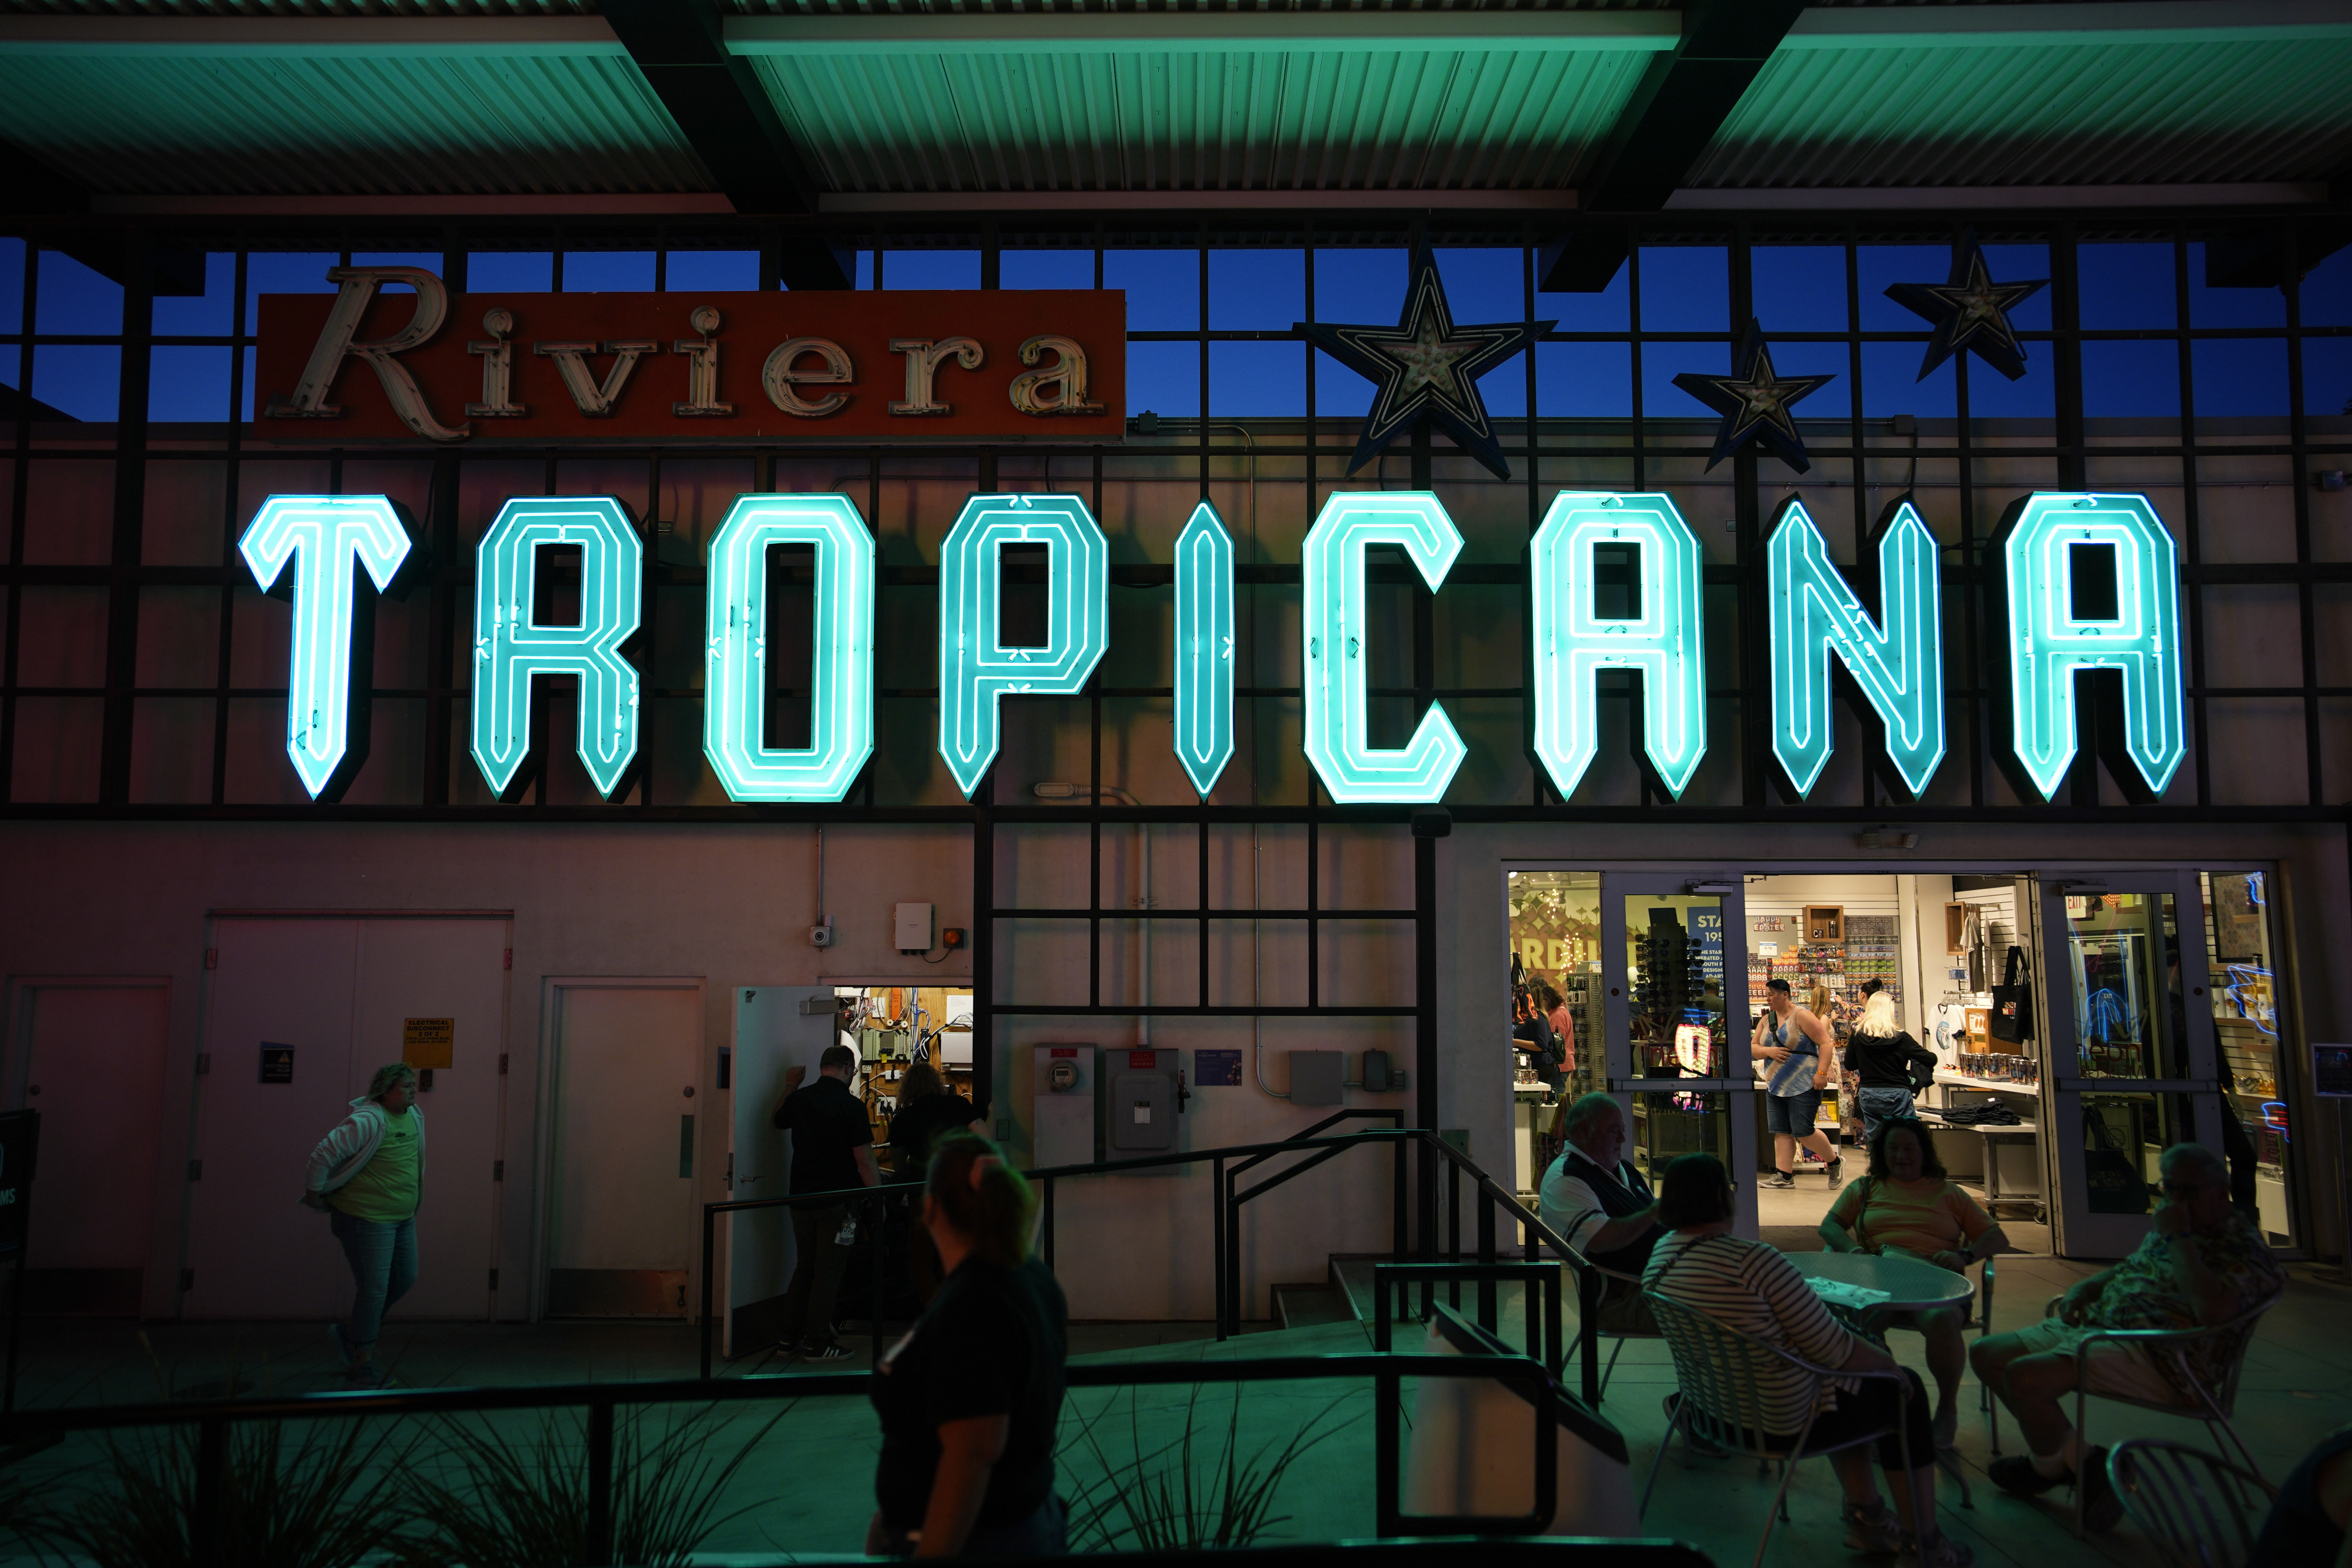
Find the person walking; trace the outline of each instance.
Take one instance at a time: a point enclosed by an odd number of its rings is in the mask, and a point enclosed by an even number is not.
[[[1877,1131],[1885,1121],[1913,1118],[1915,1091],[1932,1082],[1937,1058],[1900,1026],[1896,1005],[1892,994],[1881,988],[1868,993],[1861,1016],[1848,1041],[1843,1065],[1855,1079],[1864,1143],[1874,1145]]]
[[[849,1047],[835,1044],[821,1053],[818,1079],[803,1088],[804,1068],[795,1066],[786,1072],[783,1094],[772,1114],[772,1125],[793,1134],[789,1185],[793,1194],[834,1193],[879,1184],[866,1110],[849,1086],[858,1058]],[[856,1353],[835,1339],[830,1319],[849,1254],[842,1239],[851,1212],[844,1198],[795,1201],[791,1207],[796,1263],[784,1299],[782,1348],[814,1363],[839,1362]]]
[[[1573,1017],[1561,993],[1548,983],[1539,983],[1538,997],[1554,1038],[1554,1052],[1561,1082],[1554,1087],[1554,1099],[1565,1101],[1568,1098],[1568,1088],[1573,1082],[1577,1066]]]
[[[869,1383],[882,1433],[867,1555],[933,1557],[1058,1554],[1066,1549],[1066,1510],[1055,1490],[1055,1448],[1066,1387],[1067,1305],[1054,1274],[1030,1255],[1035,1205],[1031,1187],[988,1138],[959,1131],[940,1139],[929,1164],[922,1216],[943,1263],[945,1282],[910,1331],[885,1352]]]
[[[425,1142],[422,1112],[415,1108],[416,1071],[403,1061],[376,1068],[366,1094],[351,1101],[351,1114],[316,1144],[310,1157],[302,1203],[330,1215],[332,1233],[343,1249],[354,1279],[355,1296],[349,1318],[330,1329],[346,1377],[356,1385],[372,1386],[383,1381],[373,1357],[383,1314],[413,1287],[417,1275],[415,1221],[425,1169]]]
[[[1768,1124],[1773,1135],[1776,1174],[1762,1184],[1780,1188],[1793,1187],[1796,1150],[1801,1144],[1819,1156],[1832,1186],[1842,1178],[1842,1160],[1814,1123],[1835,1051],[1828,1026],[1815,1011],[1796,1005],[1786,979],[1776,977],[1767,981],[1768,1014],[1759,1018],[1751,1042],[1751,1056],[1770,1064],[1766,1074]]]
[[[983,1131],[976,1108],[951,1089],[938,1069],[925,1059],[909,1064],[899,1081],[898,1108],[887,1126],[887,1140],[893,1173],[901,1182],[924,1179],[932,1149],[939,1139],[960,1131],[980,1135]],[[909,1279],[919,1300],[928,1304],[942,1279],[940,1258],[927,1230],[919,1218],[908,1226],[907,1248]],[[906,1198],[893,1197],[894,1208],[906,1204]]]

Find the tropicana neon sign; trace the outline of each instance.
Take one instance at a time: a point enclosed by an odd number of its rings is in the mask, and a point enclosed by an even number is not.
[[[842,800],[874,750],[876,542],[854,503],[841,495],[740,496],[710,542],[706,609],[704,749],[716,777],[737,802],[834,803]],[[2185,754],[2174,542],[2140,495],[2037,492],[2013,505],[1993,543],[2009,748],[2020,776],[2048,800],[2081,746],[2075,674],[2113,670],[2123,682],[2119,756],[2150,795],[2161,795]],[[1662,493],[1559,491],[1528,548],[1528,750],[1566,799],[1598,754],[1598,673],[1620,668],[1640,681],[1643,760],[1669,795],[1680,797],[1707,750],[1702,552],[1672,500]],[[569,672],[582,682],[576,748],[595,785],[610,797],[638,753],[643,683],[621,648],[639,627],[643,540],[617,500],[550,497],[509,500],[477,551],[471,754],[493,793],[506,797],[529,759],[531,676]],[[1786,504],[1768,543],[1772,749],[1796,795],[1809,794],[1832,752],[1831,661],[1843,664],[1883,732],[1878,743],[1904,787],[1922,795],[1945,754],[1940,580],[1935,538],[1907,501],[1890,513],[1876,540],[1876,614],[1868,610],[1801,504]],[[997,757],[1003,698],[1080,692],[1109,646],[1108,542],[1084,501],[1068,494],[971,495],[947,537],[941,563],[939,752],[968,797]],[[1460,552],[1463,538],[1435,494],[1354,490],[1332,495],[1304,541],[1301,650],[1305,751],[1335,803],[1439,803],[1468,752],[1441,704],[1432,703],[1405,747],[1372,746],[1367,713],[1370,642],[1384,633],[1367,612],[1367,549],[1401,546],[1434,592]],[[415,555],[405,515],[385,496],[277,496],[265,500],[239,544],[258,585],[292,596],[287,752],[314,799],[336,800],[365,758],[373,600]],[[1235,750],[1234,545],[1213,504],[1201,502],[1176,543],[1173,749],[1204,800]],[[769,547],[814,548],[810,745],[771,747],[765,741]],[[1004,545],[1045,545],[1045,645],[1005,647],[998,626]],[[543,625],[533,609],[541,549],[569,544],[583,552],[579,622]],[[2109,553],[2116,604],[2085,607],[2076,591],[2086,552]],[[1629,559],[1627,593],[1601,608],[1601,548]]]

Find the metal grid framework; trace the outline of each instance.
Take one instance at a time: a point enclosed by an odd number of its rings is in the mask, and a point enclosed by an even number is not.
[[[29,405],[14,420],[5,657],[0,658],[0,817],[167,820],[870,821],[968,825],[972,834],[977,1026],[1001,1015],[1394,1016],[1417,1019],[1424,1109],[1435,1113],[1435,843],[1417,834],[1412,909],[1328,909],[1322,897],[1319,835],[1331,824],[1404,826],[1405,808],[1331,807],[1309,783],[1304,802],[1244,806],[1103,805],[1105,701],[1168,697],[1168,689],[1089,686],[1090,795],[1083,806],[999,803],[985,781],[967,806],[926,806],[878,801],[872,767],[841,806],[698,806],[656,800],[650,768],[610,805],[549,805],[543,772],[529,801],[485,807],[451,803],[453,717],[467,700],[455,655],[472,564],[457,542],[460,474],[467,462],[543,455],[549,472],[583,448],[406,449],[387,455],[430,466],[427,684],[374,695],[424,701],[428,722],[411,805],[239,806],[226,794],[230,702],[284,693],[230,684],[236,596],[249,584],[236,554],[243,430],[222,425],[212,440],[150,440],[149,349],[163,344],[231,347],[231,408],[243,395],[249,251],[441,251],[451,286],[462,289],[467,253],[489,249],[759,248],[771,280],[780,241],[775,228],[701,219],[688,226],[518,233],[513,226],[347,224],[336,229],[16,228],[32,245],[119,256],[126,286],[123,334],[41,340],[122,349],[108,561],[80,567],[26,563],[30,471],[46,459],[92,457],[37,443]],[[2305,327],[2296,287],[2308,216],[2156,213],[2092,231],[2039,215],[1978,226],[1986,237],[2049,246],[2053,329],[2021,334],[2054,364],[2057,414],[2048,445],[1983,444],[1972,434],[1966,356],[1958,364],[1957,445],[1923,454],[1955,465],[1962,533],[1947,552],[1945,591],[1964,637],[1946,656],[1954,754],[1969,781],[1967,805],[1899,805],[1869,764],[1853,798],[1800,804],[1776,795],[1763,685],[1766,500],[1756,456],[1734,458],[1736,559],[1706,569],[1712,615],[1736,615],[1739,656],[1709,702],[1736,706],[1739,805],[1679,807],[1644,781],[1640,806],[1578,806],[1560,800],[1537,771],[1530,798],[1454,805],[1464,821],[1626,821],[1656,813],[1690,821],[2347,821],[2324,793],[2322,704],[2352,692],[2320,681],[2317,585],[2352,583],[2352,565],[2315,557],[2308,473],[2342,464],[2352,440],[2314,438],[2305,415],[2303,367],[2307,341],[2352,336],[2352,327]],[[2095,748],[2085,744],[2058,803],[2004,805],[1988,789],[1993,679],[1983,633],[1987,542],[1974,523],[1977,488],[2018,489],[1984,467],[2022,458],[2052,463],[2060,488],[2083,488],[2089,462],[2116,457],[2177,464],[2185,507],[2182,581],[2194,765],[2190,803],[2147,805],[2104,795]],[[1551,333],[1552,341],[1625,344],[1633,366],[1631,421],[1550,419],[1540,410],[1535,356],[1526,358],[1528,417],[1506,444],[1531,531],[1569,463],[1618,465],[1626,489],[1648,489],[1660,462],[1690,450],[1642,405],[1644,346],[1723,338],[1642,329],[1643,246],[1707,244],[1727,248],[1732,322],[1753,315],[1751,247],[1767,241],[1844,247],[1848,331],[1774,333],[1775,341],[1843,344],[1856,391],[1851,419],[1808,422],[1815,463],[1851,471],[1856,557],[1872,524],[1865,462],[1890,450],[1866,442],[1860,385],[1865,342],[1921,341],[1923,332],[1862,331],[1857,246],[1948,241],[1968,218],[1657,221],[1633,238],[1627,329]],[[996,287],[1002,254],[1015,246],[1092,247],[1099,286],[1105,248],[1197,248],[1202,324],[1210,321],[1208,251],[1227,246],[1518,245],[1527,315],[1535,317],[1538,233],[1522,226],[1401,234],[1388,217],[1311,229],[1145,220],[1124,229],[1106,216],[1089,228],[882,231],[868,224],[828,237],[883,252],[927,246],[979,248],[983,288]],[[2285,339],[2290,403],[2284,444],[2200,443],[2189,343],[2229,336]],[[2085,435],[2081,344],[2100,338],[2170,341],[2178,349],[2183,416],[2170,439],[2091,442]],[[2301,707],[2305,801],[2285,806],[2217,799],[2209,764],[2209,709],[2231,699],[2279,699]],[[2220,454],[2285,460],[2294,473],[2293,558],[2257,563],[2209,561],[2198,499],[2201,466]],[[2299,618],[2300,680],[2258,688],[2208,683],[2205,590],[2224,584],[2292,588]],[[20,701],[46,696],[103,700],[96,805],[11,803]],[[2090,331],[2078,326],[2078,245],[2122,237],[2172,244],[2177,311],[2170,329]],[[139,805],[130,800],[131,744],[140,702],[154,698],[210,699],[215,708],[210,805]],[[1192,910],[1129,910],[1103,904],[1102,826],[1122,822],[1191,824],[1197,829],[1202,901]],[[103,687],[42,688],[19,681],[24,593],[50,586],[105,590],[107,611]],[[166,567],[142,563],[142,501],[150,466],[191,459],[226,465],[219,564]],[[1208,937],[1213,923],[1239,921],[1304,921],[1307,945],[1306,1006],[1226,1005],[1212,998]],[[1308,845],[1305,904],[1297,909],[1221,909],[1207,902],[1212,827],[1303,823]],[[2274,243],[2286,313],[2283,329],[2191,326],[2189,243],[2207,235]],[[1320,992],[1320,928],[1334,921],[1411,922],[1416,938],[1416,1000],[1407,1006],[1331,1005]],[[1202,937],[1195,999],[1143,1007],[1103,1000],[1102,923],[1137,918],[1192,923]],[[142,590],[206,588],[219,594],[217,678],[207,687],[141,688],[135,678]],[[1091,961],[1087,1002],[1051,1007],[994,997],[995,927],[1007,920],[1086,922]],[[1000,907],[994,886],[999,836],[1022,826],[1076,824],[1089,827],[1089,901],[1085,907]],[[194,249],[235,251],[236,320],[229,336],[165,338],[147,331],[159,260]],[[1310,364],[1305,421],[1270,421],[1244,437],[1255,457],[1303,459],[1308,516],[1343,473],[1353,431],[1318,424]],[[1445,698],[1521,699],[1517,686],[1449,689],[1436,685],[1433,596],[1399,570],[1412,636],[1412,682],[1375,693],[1419,710]],[[787,455],[866,463],[869,516],[878,515],[885,455],[972,463],[979,489],[997,487],[997,451],[891,446],[792,447]],[[666,458],[748,455],[741,447],[594,443],[599,460],[643,460],[655,495]],[[1213,342],[1298,340],[1296,333],[1207,330],[1131,332],[1132,339],[1197,343],[1204,395]],[[1204,496],[1215,464],[1242,455],[1206,418],[1195,422],[1192,453]],[[648,588],[699,586],[703,575],[647,550]],[[1101,515],[1103,449],[1024,447],[1024,453],[1091,461],[1091,500]],[[936,591],[935,567],[886,569],[883,591]],[[1520,566],[1458,566],[1448,583],[1520,584]],[[1243,584],[1296,588],[1297,565],[1244,564]],[[1430,489],[1434,453],[1425,426],[1410,446],[1412,488]],[[1115,567],[1113,582],[1143,587],[1172,581],[1171,565]],[[759,489],[772,488],[780,447],[751,448]],[[1297,699],[1297,686],[1244,686],[1245,700]],[[936,703],[935,689],[885,687],[884,700]],[[26,267],[22,321],[37,321],[37,268]],[[699,691],[647,684],[656,700],[698,702]],[[26,363],[32,338],[0,338]],[[1315,320],[1313,267],[1307,268],[1307,314]],[[1630,682],[1602,700],[1635,704]],[[347,453],[328,457],[336,489]]]

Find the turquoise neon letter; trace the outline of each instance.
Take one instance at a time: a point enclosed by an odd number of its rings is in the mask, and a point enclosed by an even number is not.
[[[730,797],[737,801],[837,802],[873,751],[875,542],[852,502],[843,495],[757,495],[740,496],[709,545],[704,717],[706,756]],[[814,569],[810,746],[806,749],[769,748],[763,739],[767,688],[767,552],[772,545],[814,545]]]
[[[1433,592],[1442,584],[1462,546],[1462,537],[1435,495],[1423,492],[1340,492],[1329,498],[1305,542],[1302,615],[1305,750],[1334,802],[1423,804],[1440,801],[1467,751],[1441,706],[1433,702],[1406,748],[1377,751],[1370,746],[1366,641],[1370,635],[1364,552],[1370,544],[1401,544]]]
[[[1175,574],[1174,741],[1177,755],[1201,797],[1206,798],[1234,751],[1234,546],[1213,505],[1200,501],[1177,542]]]
[[[2185,754],[2174,541],[2145,497],[2135,495],[2036,492],[2018,507],[2003,543],[2013,753],[2045,800],[2053,795],[2078,749],[2074,671],[2113,668],[2123,674],[2125,745],[2147,787],[2160,795]],[[2071,545],[2106,544],[2115,550],[2117,620],[2078,620],[2072,615]]]
[[[1055,494],[974,495],[968,499],[942,548],[940,682],[941,697],[940,750],[962,792],[969,797],[996,756],[1000,737],[999,700],[1007,694],[1067,695],[1081,691],[1108,647],[1108,543],[1097,524],[1078,497]],[[1004,647],[999,643],[1000,546],[1039,542],[1047,546],[1047,643],[1042,647]]]
[[[1572,793],[1598,752],[1596,683],[1600,668],[1630,668],[1641,672],[1645,753],[1659,780],[1678,798],[1706,749],[1701,548],[1664,493],[1561,492],[1557,495],[1530,544],[1531,747],[1564,799]],[[1637,546],[1639,617],[1603,619],[1593,609],[1597,547],[1613,543]]]
[[[288,707],[288,752],[311,797],[334,800],[366,759],[368,672],[373,658],[372,624],[358,616],[356,559],[379,592],[387,589],[412,550],[411,535],[396,506],[384,496],[278,496],[267,499],[240,541],[239,550],[259,586],[267,592],[296,558]]]
[[[1875,624],[1830,558],[1824,540],[1801,502],[1791,499],[1768,546],[1770,592],[1770,648],[1774,752],[1801,796],[1809,794],[1832,752],[1830,658],[1833,651],[1843,661],[1884,723],[1888,754],[1913,796],[1920,795],[1945,754],[1938,544],[1911,505],[1903,501],[1878,538],[1883,621]]]
[[[637,751],[641,698],[637,672],[617,650],[640,626],[643,543],[618,500],[604,497],[510,499],[478,548],[471,752],[492,791],[503,797],[530,749],[530,680],[534,674],[572,674],[579,679],[577,751],[600,793],[608,798]],[[531,616],[539,552],[541,546],[573,546],[582,549],[581,618],[578,626],[539,626]]]

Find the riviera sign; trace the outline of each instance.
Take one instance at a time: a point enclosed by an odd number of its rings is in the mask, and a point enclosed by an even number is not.
[[[822,803],[842,800],[874,750],[876,542],[854,503],[841,494],[740,496],[710,542],[704,654],[704,750],[716,776],[736,801]],[[2081,746],[2075,675],[2113,671],[2122,685],[2105,751],[2150,795],[2161,795],[2185,754],[2174,543],[2151,505],[2137,495],[2038,492],[2014,504],[1993,546],[2009,752],[2032,793],[2053,797]],[[1669,796],[1681,796],[1707,751],[1704,571],[1699,543],[1665,494],[1560,491],[1528,544],[1528,749],[1565,800],[1577,789],[1599,751],[1598,676],[1617,668],[1639,682],[1643,760]],[[642,678],[624,649],[638,630],[645,569],[641,531],[613,498],[541,497],[507,501],[477,556],[471,752],[490,791],[505,798],[528,775],[532,676],[568,673],[579,680],[577,749],[593,782],[609,798],[622,787],[640,751]],[[1767,547],[1771,749],[1799,796],[1810,792],[1832,752],[1832,660],[1843,665],[1883,733],[1877,743],[1904,787],[1924,795],[1945,753],[1942,605],[1936,539],[1907,501],[1893,510],[1877,536],[1873,613],[1801,504],[1786,503]],[[1067,494],[971,495],[944,542],[940,573],[938,749],[965,795],[978,789],[999,752],[1003,700],[1082,692],[1110,643],[1108,542],[1084,501]],[[1304,750],[1334,803],[1441,802],[1468,751],[1442,706],[1433,703],[1403,748],[1370,744],[1370,643],[1384,632],[1368,608],[1367,550],[1400,547],[1436,592],[1464,545],[1442,501],[1427,492],[1354,491],[1332,495],[1304,542],[1300,635]],[[259,586],[292,596],[287,752],[313,798],[335,800],[365,758],[374,594],[391,590],[413,547],[405,518],[383,496],[277,496],[261,505],[239,548]],[[1173,750],[1204,800],[1235,750],[1234,547],[1213,507],[1201,504],[1176,542]],[[811,546],[814,561],[810,744],[799,749],[766,743],[769,550]],[[1046,637],[1041,646],[1004,646],[999,630],[1003,546],[1045,547]],[[538,573],[550,547],[582,552],[577,621],[541,618]],[[1604,550],[1623,580],[1603,606]]]

